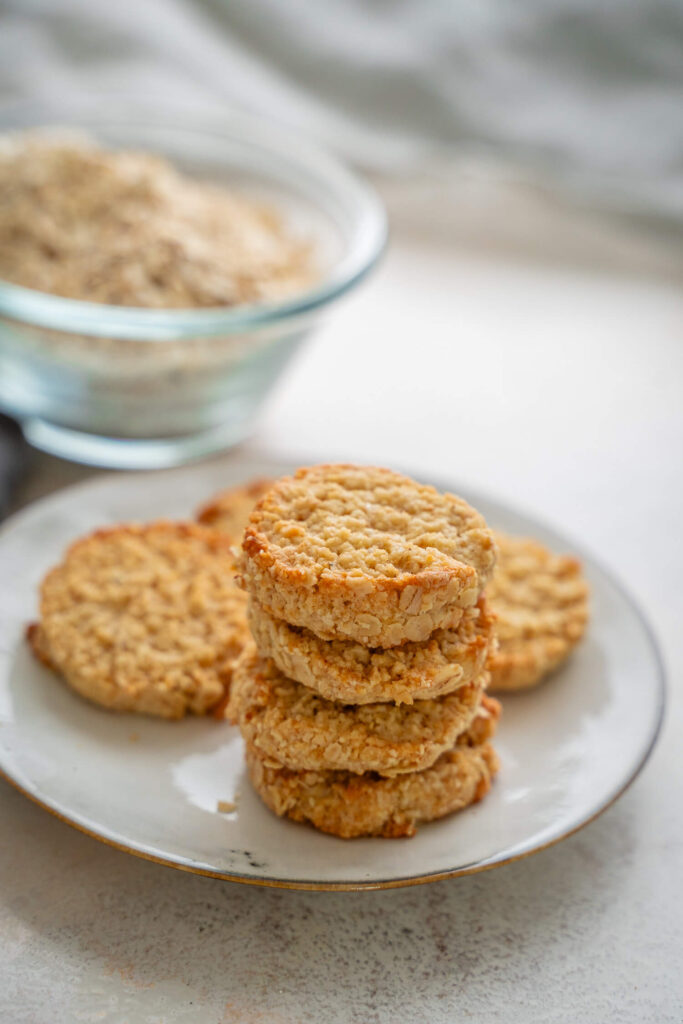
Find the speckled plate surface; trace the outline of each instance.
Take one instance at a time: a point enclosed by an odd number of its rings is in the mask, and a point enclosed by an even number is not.
[[[118,521],[187,516],[216,490],[259,475],[279,475],[292,467],[235,456],[227,460],[157,474],[108,476],[58,493],[15,516],[0,532],[0,771],[22,792],[69,823],[116,847],[178,868],[237,881],[294,888],[348,889],[393,887],[473,872],[517,859],[559,841],[592,820],[620,795],[645,761],[656,739],[665,702],[661,663],[651,633],[633,601],[602,569],[554,531],[488,498],[466,494],[495,528],[534,536],[559,551],[574,551],[583,558],[592,589],[592,619],[588,634],[568,665],[537,690],[504,698],[504,715],[496,743],[503,767],[490,795],[480,804],[440,822],[422,826],[413,840],[340,840],[275,817],[259,802],[243,772],[241,737],[233,727],[207,718],[173,723],[109,713],[83,701],[34,660],[24,641],[24,626],[36,616],[38,582],[72,539],[93,528]],[[217,803],[237,799],[237,810],[220,814]],[[433,481],[457,491],[457,483]]]

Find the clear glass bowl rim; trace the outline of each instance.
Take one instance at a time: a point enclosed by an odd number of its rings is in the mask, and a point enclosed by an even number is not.
[[[308,315],[344,295],[366,276],[381,256],[387,241],[387,222],[384,207],[373,189],[338,159],[296,133],[258,116],[231,109],[198,110],[191,107],[179,112],[136,103],[120,98],[82,101],[64,105],[61,125],[80,127],[79,120],[85,119],[96,129],[97,123],[124,127],[134,121],[138,127],[153,116],[155,125],[197,134],[233,137],[301,170],[303,174],[315,176],[323,187],[343,198],[344,205],[353,212],[352,234],[343,254],[317,286],[284,301],[223,308],[152,310],[139,307],[116,306],[60,297],[0,280],[0,316],[49,329],[139,341],[160,342],[192,337],[240,333]],[[48,102],[28,101],[0,106],[0,132],[17,132],[41,125],[40,116],[47,118],[42,126],[58,125],[60,108]]]

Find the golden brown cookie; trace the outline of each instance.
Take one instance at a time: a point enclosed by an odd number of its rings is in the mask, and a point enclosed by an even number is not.
[[[453,746],[457,737],[468,728],[478,709],[485,680],[478,679],[452,693],[434,700],[418,701],[411,705],[379,704],[349,705],[326,700],[314,691],[284,676],[272,661],[260,657],[254,647],[248,646],[234,668],[228,714],[239,726],[245,741],[263,756],[271,757],[292,770],[343,770],[359,773],[373,770],[387,777],[428,768],[445,751]]]
[[[197,524],[159,522],[144,526],[126,525],[100,530],[76,542],[67,551],[63,562],[46,575],[41,588],[40,625],[29,629],[29,639],[37,656],[57,671],[81,695],[108,708],[178,718],[189,712],[202,715],[222,702],[231,677],[233,663],[249,634],[246,622],[246,595],[233,583],[230,538]]]
[[[491,653],[488,664],[491,675],[491,690],[513,690],[533,686],[565,660],[584,633],[588,618],[588,586],[582,574],[580,562],[575,558],[554,554],[538,542],[528,539],[496,534],[499,556],[495,574],[487,589],[487,598],[497,620],[498,649]]]
[[[271,616],[252,599],[248,609],[249,624],[260,653],[272,659],[285,675],[311,688],[328,699],[356,704],[390,702],[410,704],[415,700],[432,699],[451,692],[481,675],[492,643],[495,621],[482,598],[473,608],[465,610],[457,629],[438,629],[426,640],[419,643],[410,642],[388,649],[372,649],[353,641],[323,640],[302,627],[294,627]]]
[[[274,481],[267,478],[256,478],[243,485],[220,492],[198,510],[196,518],[199,522],[225,532],[236,542],[241,538],[255,504],[272,486]]]
[[[363,836],[401,837],[414,835],[418,822],[434,820],[472,804],[485,796],[498,769],[498,758],[487,740],[493,735],[500,712],[499,703],[484,696],[481,710],[470,730],[459,738],[455,746],[424,771],[386,778],[375,773],[357,774],[341,771],[293,771],[246,745],[247,767],[253,786],[270,809],[280,816],[287,816],[295,821],[309,823],[322,831],[344,838]]]
[[[303,469],[277,482],[255,506],[243,538],[240,568],[242,584],[268,613],[293,625],[303,626],[324,639],[351,639],[370,647],[392,647],[407,641],[423,641],[436,629],[456,626],[463,609],[474,605],[492,573],[496,559],[493,538],[482,517],[464,501],[386,469],[343,465],[322,465]]]

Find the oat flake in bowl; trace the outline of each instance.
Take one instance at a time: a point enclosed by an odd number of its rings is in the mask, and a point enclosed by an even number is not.
[[[312,247],[292,236],[275,209],[206,182],[193,180],[177,171],[168,161],[148,153],[108,150],[85,138],[55,134],[28,133],[10,139],[0,150],[0,277],[15,284],[68,298],[116,305],[155,308],[187,308],[228,306],[282,298],[312,285],[315,275]]]

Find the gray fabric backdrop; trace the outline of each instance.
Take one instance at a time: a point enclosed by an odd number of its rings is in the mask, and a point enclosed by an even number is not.
[[[302,129],[360,163],[393,173],[405,173],[416,167],[474,158],[617,208],[643,210],[683,222],[683,2],[677,0],[415,0],[15,0],[2,0],[0,30],[0,100],[96,89],[132,92],[192,102],[228,102],[255,110]]]

